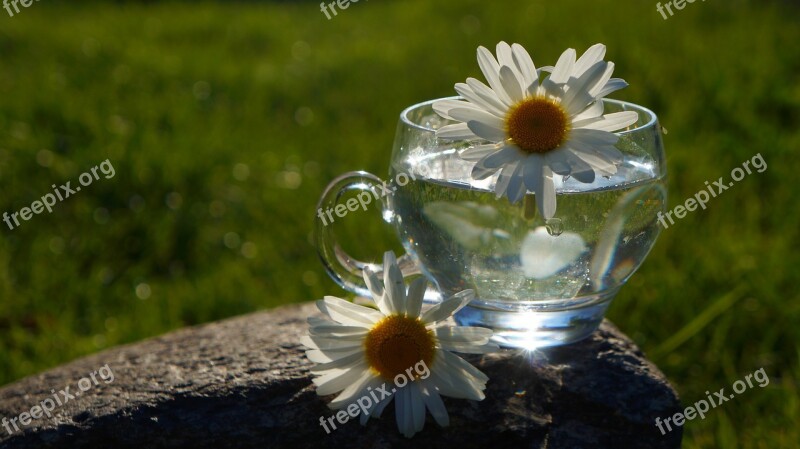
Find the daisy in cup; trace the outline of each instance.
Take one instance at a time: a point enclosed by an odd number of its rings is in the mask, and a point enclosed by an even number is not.
[[[614,132],[625,128],[638,121],[638,113],[631,111],[604,114],[601,98],[628,85],[624,80],[611,78],[614,63],[603,61],[606,46],[596,44],[577,60],[575,49],[568,49],[562,54],[555,66],[537,69],[527,51],[520,45],[501,42],[496,47],[496,58],[484,46],[478,49],[478,63],[489,85],[471,77],[454,88],[465,100],[441,100],[433,104],[434,110],[443,117],[460,123],[445,126],[437,130],[437,137],[446,140],[467,140],[480,139],[487,142],[461,151],[460,158],[476,162],[470,176],[480,181],[500,172],[494,190],[498,198],[505,195],[513,204],[523,198],[528,191],[534,192],[539,213],[546,219],[552,218],[557,210],[554,175],[569,176],[582,183],[593,183],[596,175],[609,176],[615,174],[624,156],[615,146],[619,138]],[[547,71],[552,72],[540,82],[540,78]]]
[[[428,281],[422,277],[412,282],[407,290],[394,253],[388,252],[384,254],[383,282],[373,273],[365,269],[364,277],[377,309],[361,306],[329,295],[316,303],[325,318],[309,317],[310,333],[300,341],[308,348],[306,355],[312,362],[319,363],[310,371],[317,376],[313,381],[320,396],[340,393],[328,406],[333,409],[340,409],[355,403],[361,406],[360,422],[363,426],[371,416],[379,417],[386,406],[394,399],[397,428],[408,438],[424,428],[426,408],[441,427],[449,425],[449,417],[441,396],[482,401],[488,377],[463,359],[449,352],[482,353],[495,351],[499,348],[488,341],[492,335],[491,329],[475,327],[454,327],[442,323],[474,299],[473,290],[466,290],[424,311],[421,306]]]

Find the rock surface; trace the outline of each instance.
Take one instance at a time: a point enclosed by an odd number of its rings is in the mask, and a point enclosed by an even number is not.
[[[379,419],[371,419],[365,428],[353,420],[327,435],[320,425],[320,417],[332,416],[325,399],[316,395],[299,339],[307,330],[305,319],[317,312],[311,303],[286,307],[183,330],[136,344],[115,348],[24,379],[0,389],[0,418],[13,419],[49,398],[64,396],[59,392],[69,386],[69,394],[79,393],[81,386],[90,388],[54,409],[52,418],[42,417],[17,430],[0,427],[0,448],[200,448],[411,448],[456,447],[460,449],[493,447],[558,448],[680,448],[681,427],[663,436],[654,425],[655,417],[667,418],[681,409],[675,392],[659,369],[647,360],[633,342],[607,321],[588,340],[532,356],[513,351],[467,358],[490,377],[484,402],[444,399],[450,413],[450,428],[439,428],[429,415],[424,430],[408,441],[397,432],[392,404]],[[107,364],[114,377],[100,371],[89,386],[91,375]]]

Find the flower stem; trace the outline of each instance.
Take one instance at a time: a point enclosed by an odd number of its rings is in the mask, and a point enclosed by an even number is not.
[[[526,194],[523,200],[524,204],[523,205],[523,218],[527,220],[532,220],[536,218],[536,209],[535,196],[532,194]]]

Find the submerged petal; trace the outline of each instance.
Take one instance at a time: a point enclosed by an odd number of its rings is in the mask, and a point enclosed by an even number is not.
[[[550,236],[545,227],[541,226],[529,232],[523,241],[520,254],[521,267],[525,277],[538,280],[546,279],[567,267],[580,257],[587,250],[587,246],[579,234],[570,232],[565,232],[558,236]]]

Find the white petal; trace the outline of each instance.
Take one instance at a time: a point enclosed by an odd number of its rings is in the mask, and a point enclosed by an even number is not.
[[[357,343],[361,343],[367,335],[368,328],[362,327],[363,333],[355,334],[342,334],[340,335],[327,333],[323,333],[320,335],[315,335],[309,331],[308,337],[319,347],[313,349],[339,349],[347,347],[354,344],[353,342]],[[340,346],[331,346],[325,347],[326,342],[332,342]],[[323,347],[318,346],[322,345]]]
[[[567,82],[572,74],[576,59],[576,53],[574,49],[566,49],[559,58],[551,75],[548,77],[551,82],[563,84]]]
[[[396,422],[400,433],[408,437],[409,429],[411,425],[410,419],[411,415],[410,399],[408,397],[408,392],[406,388],[402,388],[397,391],[395,401],[395,408]]]
[[[597,98],[601,98],[606,96],[616,91],[624,88],[628,86],[628,84],[625,80],[618,78],[614,78],[607,82],[604,87],[594,94]]]
[[[442,395],[457,398],[477,400],[482,400],[485,396],[483,392],[486,387],[487,376],[461,358],[443,350],[437,350],[436,356],[439,361],[439,366],[431,371],[431,377],[425,382],[433,383]]]
[[[504,117],[511,103],[506,103],[488,86],[479,80],[474,78],[469,77],[466,80],[467,85],[477,97],[479,97],[483,102],[492,108],[486,110],[500,117]]]
[[[507,94],[514,102],[520,102],[523,98],[523,88],[520,83],[512,68],[506,65],[503,65],[500,70],[500,79],[504,89]]]
[[[500,150],[488,156],[482,161],[484,166],[488,168],[498,168],[510,163],[523,159],[524,155],[515,147],[505,147]]]
[[[615,147],[611,145],[604,145],[602,146],[594,147],[593,150],[600,155],[614,161],[617,165],[623,162],[625,158],[624,154],[620,150]]]
[[[330,362],[319,364],[311,368],[310,372],[314,374],[319,374],[336,369],[347,369],[365,360],[365,357],[363,353],[356,353],[343,357],[339,358]]]
[[[493,142],[501,142],[506,138],[505,131],[500,127],[496,127],[480,121],[471,121],[467,123],[468,128],[476,135],[481,138]]]
[[[602,77],[598,79],[594,86],[590,88],[589,92],[591,96],[597,97],[597,95],[606,85],[609,81],[611,76],[613,73],[615,66],[614,62],[608,62],[606,69]]]
[[[340,336],[348,336],[357,334],[361,335],[365,335],[368,329],[358,326],[346,326],[333,322],[327,322],[311,326],[310,325],[309,332],[311,335],[324,337],[325,338],[332,338]]]
[[[514,204],[521,200],[527,190],[524,187],[523,168],[524,170],[525,159],[520,159],[515,167],[505,191],[506,195],[511,203]]]
[[[538,87],[538,74],[535,66],[528,52],[521,45],[514,43],[512,46],[513,59],[521,75],[521,81],[529,96],[535,94],[535,88]]]
[[[435,305],[422,314],[421,319],[424,323],[429,324],[435,323],[447,319],[469,303],[475,297],[474,290],[464,290],[452,296],[446,300],[440,303]]]
[[[394,310],[393,308],[392,301],[388,292],[384,291],[384,293],[380,296],[375,299],[375,303],[383,315],[386,316],[394,314]]]
[[[374,417],[379,418],[385,408],[391,401],[395,397],[395,393],[389,391],[390,395],[388,397],[384,397],[380,402],[369,414],[369,415]]]
[[[511,105],[513,103],[504,90],[500,81],[500,66],[489,50],[483,47],[478,47],[478,63],[489,85],[500,100],[507,105]]]
[[[606,46],[599,43],[592,46],[576,61],[573,73],[576,74],[573,76],[579,76],[596,63],[603,60],[606,52]]]
[[[553,98],[562,98],[565,92],[565,84],[555,83],[548,75],[542,82],[537,90],[537,95]]]
[[[480,160],[484,158],[490,154],[503,148],[497,144],[487,144],[485,145],[479,145],[463,150],[459,154],[459,158],[469,161],[476,161]]]
[[[362,385],[362,389],[356,393],[353,399],[357,400],[360,398],[371,396],[372,392],[370,391],[383,385],[383,380],[373,374],[368,379],[366,383]],[[379,404],[373,403],[371,399],[363,411],[360,412],[360,421],[362,425],[365,425],[375,408]],[[353,404],[355,401],[351,401]]]
[[[596,101],[578,114],[572,117],[573,122],[578,121],[585,119],[594,118],[598,117],[602,115],[604,111],[604,106],[602,101]]]
[[[324,325],[335,324],[335,322],[331,320],[324,318],[316,316],[311,316],[307,318],[307,323],[311,326],[317,326]]]
[[[300,339],[300,343],[310,349],[333,350],[347,350],[361,346],[361,342],[358,340],[347,340],[318,337],[319,336],[302,336]]]
[[[383,266],[385,295],[389,298],[385,300],[387,308],[391,310],[391,314],[400,313],[404,313],[406,300],[405,294],[406,290],[402,273],[398,266],[396,257],[392,251],[388,251],[384,253],[384,262]]]
[[[370,291],[375,303],[384,315],[388,315],[392,313],[391,309],[387,303],[386,296],[384,293],[384,288],[377,276],[369,267],[365,267],[362,272],[365,283]]]
[[[571,176],[580,182],[588,184],[594,182],[595,177],[595,173],[591,165],[590,165],[570,151],[566,151],[565,154],[571,169]]]
[[[479,161],[474,165],[471,174],[471,178],[478,180],[482,180],[487,178],[495,173],[499,168],[490,168],[483,165],[484,158],[483,160]]]
[[[467,78],[467,84],[459,83],[455,84],[455,90],[462,96],[477,107],[500,117],[504,116],[504,111],[509,107],[502,103],[493,91],[478,80],[473,78]]]
[[[579,140],[587,145],[596,146],[602,146],[615,145],[619,139],[619,137],[612,133],[605,131],[590,129],[573,129],[570,133],[569,140]]]
[[[523,272],[526,278],[539,280],[546,279],[557,273],[571,264],[576,260],[586,251],[587,247],[580,235],[572,232],[565,232],[558,236],[550,236],[545,227],[541,226],[529,232],[521,245],[520,259]]]
[[[456,108],[467,108],[478,109],[475,105],[467,101],[456,100],[448,99],[443,99],[445,100],[440,100],[433,103],[432,107],[435,112],[441,116],[448,119],[454,119],[449,113],[450,110]]]
[[[552,170],[544,164],[544,159],[540,157],[529,157],[525,167],[525,171],[524,175],[527,188],[535,193],[536,202],[540,214],[546,219],[554,217],[556,205],[555,189]]]
[[[363,350],[362,346],[352,347],[353,348],[329,350],[331,349],[322,350],[316,349],[306,351],[306,356],[311,362],[318,363],[327,363]]]
[[[366,413],[361,413],[360,420],[361,425],[365,425],[370,417],[379,417],[386,406],[390,403],[394,396],[394,393],[389,392],[389,396],[380,398],[378,403],[370,403],[367,407]],[[367,386],[373,390],[374,390],[384,384],[378,377],[374,381]],[[382,393],[375,393],[381,396],[383,396]]]
[[[482,110],[466,108],[455,108],[449,111],[451,116],[456,120],[464,122],[477,121],[481,122],[489,126],[501,129],[505,126],[503,120],[489,113]]]
[[[420,390],[420,385],[415,381],[404,388],[409,390],[409,395],[412,413],[413,431],[416,433],[423,430],[425,421],[426,413],[425,403]]]
[[[457,124],[446,125],[436,130],[436,137],[440,139],[453,140],[462,140],[473,139],[477,137],[469,128],[466,123],[459,123]]]
[[[622,129],[636,123],[639,117],[638,113],[634,111],[623,111],[621,112],[606,114],[599,117],[581,120],[577,121],[573,121],[572,129],[593,129],[612,132]]]
[[[523,169],[523,175],[526,186],[531,191],[538,197],[539,193],[538,189],[541,183],[540,179],[542,176],[542,168],[547,156],[543,156],[536,154],[531,154],[526,160]],[[558,153],[560,150],[554,150],[547,154],[548,155]]]
[[[368,369],[365,361],[346,370],[332,370],[328,373],[320,377],[314,378],[312,381],[317,387],[316,391],[319,396],[324,396],[336,393],[343,390],[349,385],[358,380]]]
[[[514,61],[512,47],[502,40],[496,47],[497,60],[500,66],[501,67],[505,66],[510,69],[517,80],[518,80],[518,85],[522,80],[521,74],[518,69]],[[500,72],[502,82],[502,71],[501,74]],[[523,86],[523,91],[526,86]]]
[[[444,358],[450,366],[462,370],[470,376],[484,383],[488,381],[489,377],[472,365],[460,357],[445,350],[440,350],[435,354]]]
[[[332,409],[338,409],[348,405],[358,399],[368,394],[366,387],[370,383],[375,379],[374,374],[368,370],[367,370],[355,381],[349,385],[335,398],[327,406]]]
[[[562,101],[562,105],[567,113],[571,116],[577,115],[596,99],[589,94],[589,89],[595,85],[599,78],[601,78],[606,69],[607,63],[601,61],[592,66],[578,78],[571,78],[567,84],[568,89]]]
[[[452,388],[457,390],[461,389],[466,391],[472,389],[480,392],[485,389],[485,383],[489,378],[473,367],[481,376],[476,377],[446,357],[449,354],[459,359],[459,357],[449,353],[448,351],[437,348],[434,358],[434,363],[430,370],[431,375],[425,382],[434,382],[437,388],[441,391],[443,386]],[[451,394],[447,393],[442,393],[447,396],[452,396]],[[465,396],[453,396],[462,398]]]
[[[326,296],[324,300],[317,301],[317,306],[321,311],[329,316],[335,321],[345,325],[359,326],[364,327],[370,327],[384,317],[380,312],[373,309],[357,305],[336,297],[330,296]]]
[[[569,175],[572,169],[569,164],[569,160],[567,156],[565,148],[560,148],[549,152],[544,155],[545,162],[551,169],[554,173],[564,176]],[[526,180],[526,184],[533,181],[533,176],[535,176],[535,172],[533,168],[531,168],[531,180]]]
[[[522,164],[521,159],[516,161],[512,161],[503,165],[502,169],[495,186],[496,197],[499,198],[506,194],[509,184],[513,178],[521,176],[521,172],[520,168]]]
[[[419,317],[424,296],[428,283],[427,279],[423,277],[419,277],[410,284],[407,295],[406,314],[410,317]]]
[[[604,176],[609,176],[614,174],[618,171],[615,163],[601,154],[594,151],[585,151],[572,147],[569,150],[588,164],[597,172]]]
[[[444,427],[449,426],[449,416],[446,408],[439,394],[433,385],[429,385],[423,381],[421,392],[423,400],[427,408],[436,421],[439,426]]]
[[[459,399],[482,400],[485,396],[479,382],[473,378],[469,377],[460,377],[456,375],[451,376],[442,369],[438,372],[432,372],[431,377],[426,380],[435,385],[440,395]]]
[[[613,146],[609,145],[594,145],[585,142],[579,139],[571,139],[566,144],[572,151],[585,160],[583,154],[595,155],[606,160],[611,163],[617,165],[624,161],[624,155],[617,149]]]

